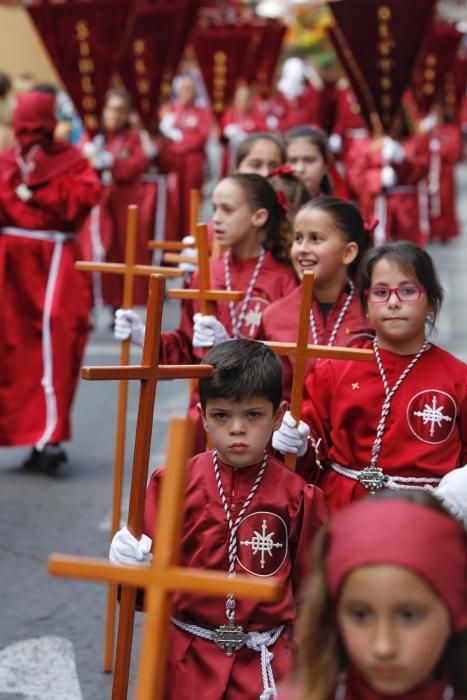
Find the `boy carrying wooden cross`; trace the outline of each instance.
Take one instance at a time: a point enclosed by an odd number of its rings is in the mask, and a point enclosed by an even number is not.
[[[226,600],[183,593],[174,594],[172,626],[165,696],[168,700],[191,700],[199,695],[205,700],[260,698],[264,700],[276,697],[275,683],[292,670],[294,652],[293,632],[296,616],[296,599],[300,586],[308,571],[310,543],[327,516],[323,493],[265,452],[272,432],[281,421],[286,405],[281,400],[282,384],[281,363],[272,350],[260,343],[244,339],[235,339],[216,345],[203,360],[214,367],[213,376],[200,380],[200,410],[204,426],[215,449],[195,456],[189,463],[180,565],[204,569],[217,569],[231,574],[246,573],[261,577],[277,576],[284,584],[284,594],[278,602],[268,603],[250,600],[237,601],[230,595]],[[150,560],[151,542],[147,534],[138,542],[125,527],[115,535],[110,548],[110,561],[122,564],[143,564]],[[144,531],[152,535],[164,469],[158,469],[152,476],[146,493]]]

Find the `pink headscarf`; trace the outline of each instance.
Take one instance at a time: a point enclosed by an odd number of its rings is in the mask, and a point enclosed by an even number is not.
[[[386,564],[404,567],[417,574],[427,582],[444,602],[449,610],[453,626],[458,631],[467,627],[467,537],[462,525],[453,520],[450,516],[421,505],[400,499],[376,500],[369,498],[354,503],[333,516],[329,525],[330,545],[326,560],[326,577],[331,598],[335,600],[347,575],[359,567],[374,564]]]

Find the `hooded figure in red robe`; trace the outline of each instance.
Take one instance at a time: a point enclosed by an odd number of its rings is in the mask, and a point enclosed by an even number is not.
[[[76,233],[91,208],[99,198],[99,180],[76,148],[64,142],[54,142],[55,116],[55,95],[38,91],[19,95],[14,115],[14,128],[17,144],[0,155],[0,293],[2,300],[0,315],[2,332],[0,346],[0,446],[34,445],[33,452],[23,466],[33,469],[55,470],[67,457],[59,442],[70,438],[70,412],[88,329],[90,293],[87,277],[74,269],[74,261],[79,256]]]

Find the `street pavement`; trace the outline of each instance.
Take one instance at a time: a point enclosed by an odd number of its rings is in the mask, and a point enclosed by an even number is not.
[[[29,451],[25,449],[0,449],[0,549],[1,557],[0,596],[0,700],[106,700],[110,698],[111,676],[102,672],[106,585],[48,577],[47,558],[53,552],[87,556],[107,556],[109,541],[117,387],[115,382],[81,382],[74,409],[74,437],[68,447],[69,462],[56,478],[22,472],[20,464]],[[447,245],[433,244],[428,247],[437,265],[446,294],[445,304],[433,340],[467,362],[467,326],[465,309],[467,296],[467,163],[458,169],[460,213],[464,235]],[[188,398],[187,383],[181,380],[158,384],[150,471],[164,461],[168,421],[172,416],[185,414]],[[118,364],[119,348],[109,329],[109,317],[101,314],[89,341],[84,365]],[[138,388],[135,384],[130,388],[125,489],[126,504],[136,416]],[[177,302],[169,301],[164,306],[164,326],[166,330],[177,326],[179,313]],[[132,351],[132,362],[138,362],[139,350]]]

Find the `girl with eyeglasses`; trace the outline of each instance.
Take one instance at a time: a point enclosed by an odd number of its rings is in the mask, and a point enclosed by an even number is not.
[[[308,481],[318,481],[328,497],[331,509],[335,511],[355,499],[383,488],[435,489],[444,476],[467,462],[467,366],[451,354],[430,342],[426,336],[426,327],[433,327],[442,302],[442,289],[429,254],[411,242],[396,242],[369,249],[362,259],[357,280],[361,304],[376,332],[373,343],[374,359],[372,363],[331,360],[319,361],[306,379],[301,423],[294,428],[283,422],[273,439],[273,446],[283,452],[293,452],[304,458],[299,468]]]

